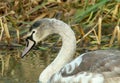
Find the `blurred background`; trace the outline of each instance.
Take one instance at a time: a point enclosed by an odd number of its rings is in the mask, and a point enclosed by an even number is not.
[[[56,18],[61,20],[71,26],[71,27],[74,31],[76,35],[77,41],[77,50],[75,56],[75,57],[81,54],[81,53],[100,49],[120,49],[120,0],[0,0],[0,83],[36,83],[42,70],[55,58],[60,49],[61,45],[61,38],[57,35],[52,35],[41,44],[43,45],[37,45],[31,52],[27,54],[27,56],[22,59],[21,60],[20,56],[26,45],[25,40],[25,33],[26,35],[29,30],[30,25],[31,26],[33,22],[39,19],[46,18]]]

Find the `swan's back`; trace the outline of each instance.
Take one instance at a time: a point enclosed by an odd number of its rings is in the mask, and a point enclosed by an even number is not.
[[[49,82],[54,83],[55,81],[55,83],[59,82],[63,83],[61,82],[70,83],[76,82],[85,83],[120,83],[120,51],[114,50],[97,50],[99,51],[94,51],[86,53],[83,54],[78,57],[74,60],[64,66],[60,71],[53,75],[49,81]],[[110,80],[112,81],[109,81]]]
[[[115,68],[113,67],[120,67],[120,62],[119,64],[120,60],[120,51],[114,50],[99,50],[97,51],[89,52],[83,55],[85,56],[81,57],[83,58],[83,60],[80,66],[80,71],[84,71],[97,72],[105,72],[108,71],[106,72],[111,71]]]

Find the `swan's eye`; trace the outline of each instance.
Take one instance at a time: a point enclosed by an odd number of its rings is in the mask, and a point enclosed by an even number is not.
[[[26,39],[26,42],[28,42],[28,39],[33,40],[33,34],[37,31],[32,31],[30,37],[29,35]]]

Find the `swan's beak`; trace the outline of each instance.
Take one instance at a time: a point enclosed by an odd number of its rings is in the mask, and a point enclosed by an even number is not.
[[[27,45],[23,52],[21,56],[22,58],[32,49],[35,45],[35,41],[28,39],[27,41]]]

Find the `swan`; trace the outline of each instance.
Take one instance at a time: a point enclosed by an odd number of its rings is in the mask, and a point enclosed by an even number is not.
[[[21,56],[22,58],[39,42],[45,39],[48,35],[53,34],[55,33],[60,35],[62,39],[62,46],[57,56],[51,64],[46,67],[40,75],[39,78],[39,82],[46,83],[120,83],[120,51],[116,50],[102,50],[87,52],[82,54],[73,60],[72,60],[76,50],[76,40],[75,35],[73,31],[70,27],[70,26],[63,22],[63,21],[55,19],[56,18],[42,18],[44,19],[40,19],[34,22],[26,36],[26,43],[27,43],[26,47],[23,52]]]

